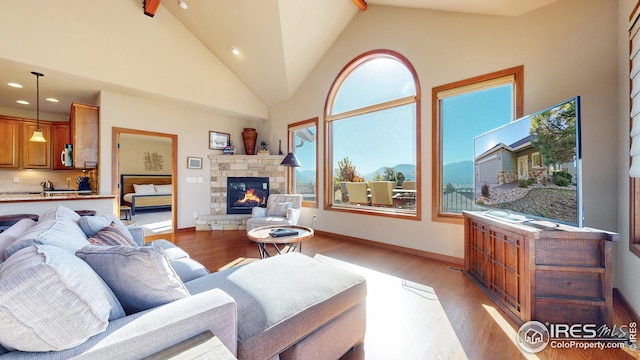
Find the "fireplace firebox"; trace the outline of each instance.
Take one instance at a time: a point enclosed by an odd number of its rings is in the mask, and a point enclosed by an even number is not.
[[[269,177],[227,177],[227,214],[251,214],[252,207],[266,207],[267,201],[269,194]]]

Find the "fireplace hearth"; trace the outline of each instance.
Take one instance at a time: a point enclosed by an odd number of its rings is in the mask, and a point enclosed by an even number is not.
[[[269,194],[269,177],[227,177],[227,214],[251,214],[252,207],[266,207],[267,201]]]

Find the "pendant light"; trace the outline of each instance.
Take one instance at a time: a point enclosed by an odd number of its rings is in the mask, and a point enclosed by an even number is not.
[[[32,136],[29,140],[31,142],[46,142],[46,140],[43,135],[43,132],[40,130],[39,125],[39,78],[40,76],[44,76],[44,74],[37,72],[31,72],[32,74],[36,76],[37,82],[37,98],[36,102],[37,114],[37,121],[36,130],[34,130],[34,132]]]

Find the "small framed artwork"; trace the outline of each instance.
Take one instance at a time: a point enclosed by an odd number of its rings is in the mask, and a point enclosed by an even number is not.
[[[223,150],[225,146],[229,145],[230,135],[231,134],[219,132],[213,131],[209,131],[209,149]]]
[[[202,158],[198,157],[188,157],[187,160],[187,168],[192,169],[202,169]]]

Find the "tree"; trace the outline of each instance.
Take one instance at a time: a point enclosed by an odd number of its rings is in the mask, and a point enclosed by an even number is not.
[[[575,102],[570,102],[559,107],[544,111],[532,117],[530,134],[535,134],[536,138],[531,141],[533,146],[539,149],[545,166],[574,161],[576,154],[576,113]]]
[[[343,181],[354,182],[364,182],[363,178],[357,175],[355,166],[349,161],[348,157],[345,157],[344,159],[338,162],[338,169],[336,169],[336,174],[335,181],[338,183]]]

